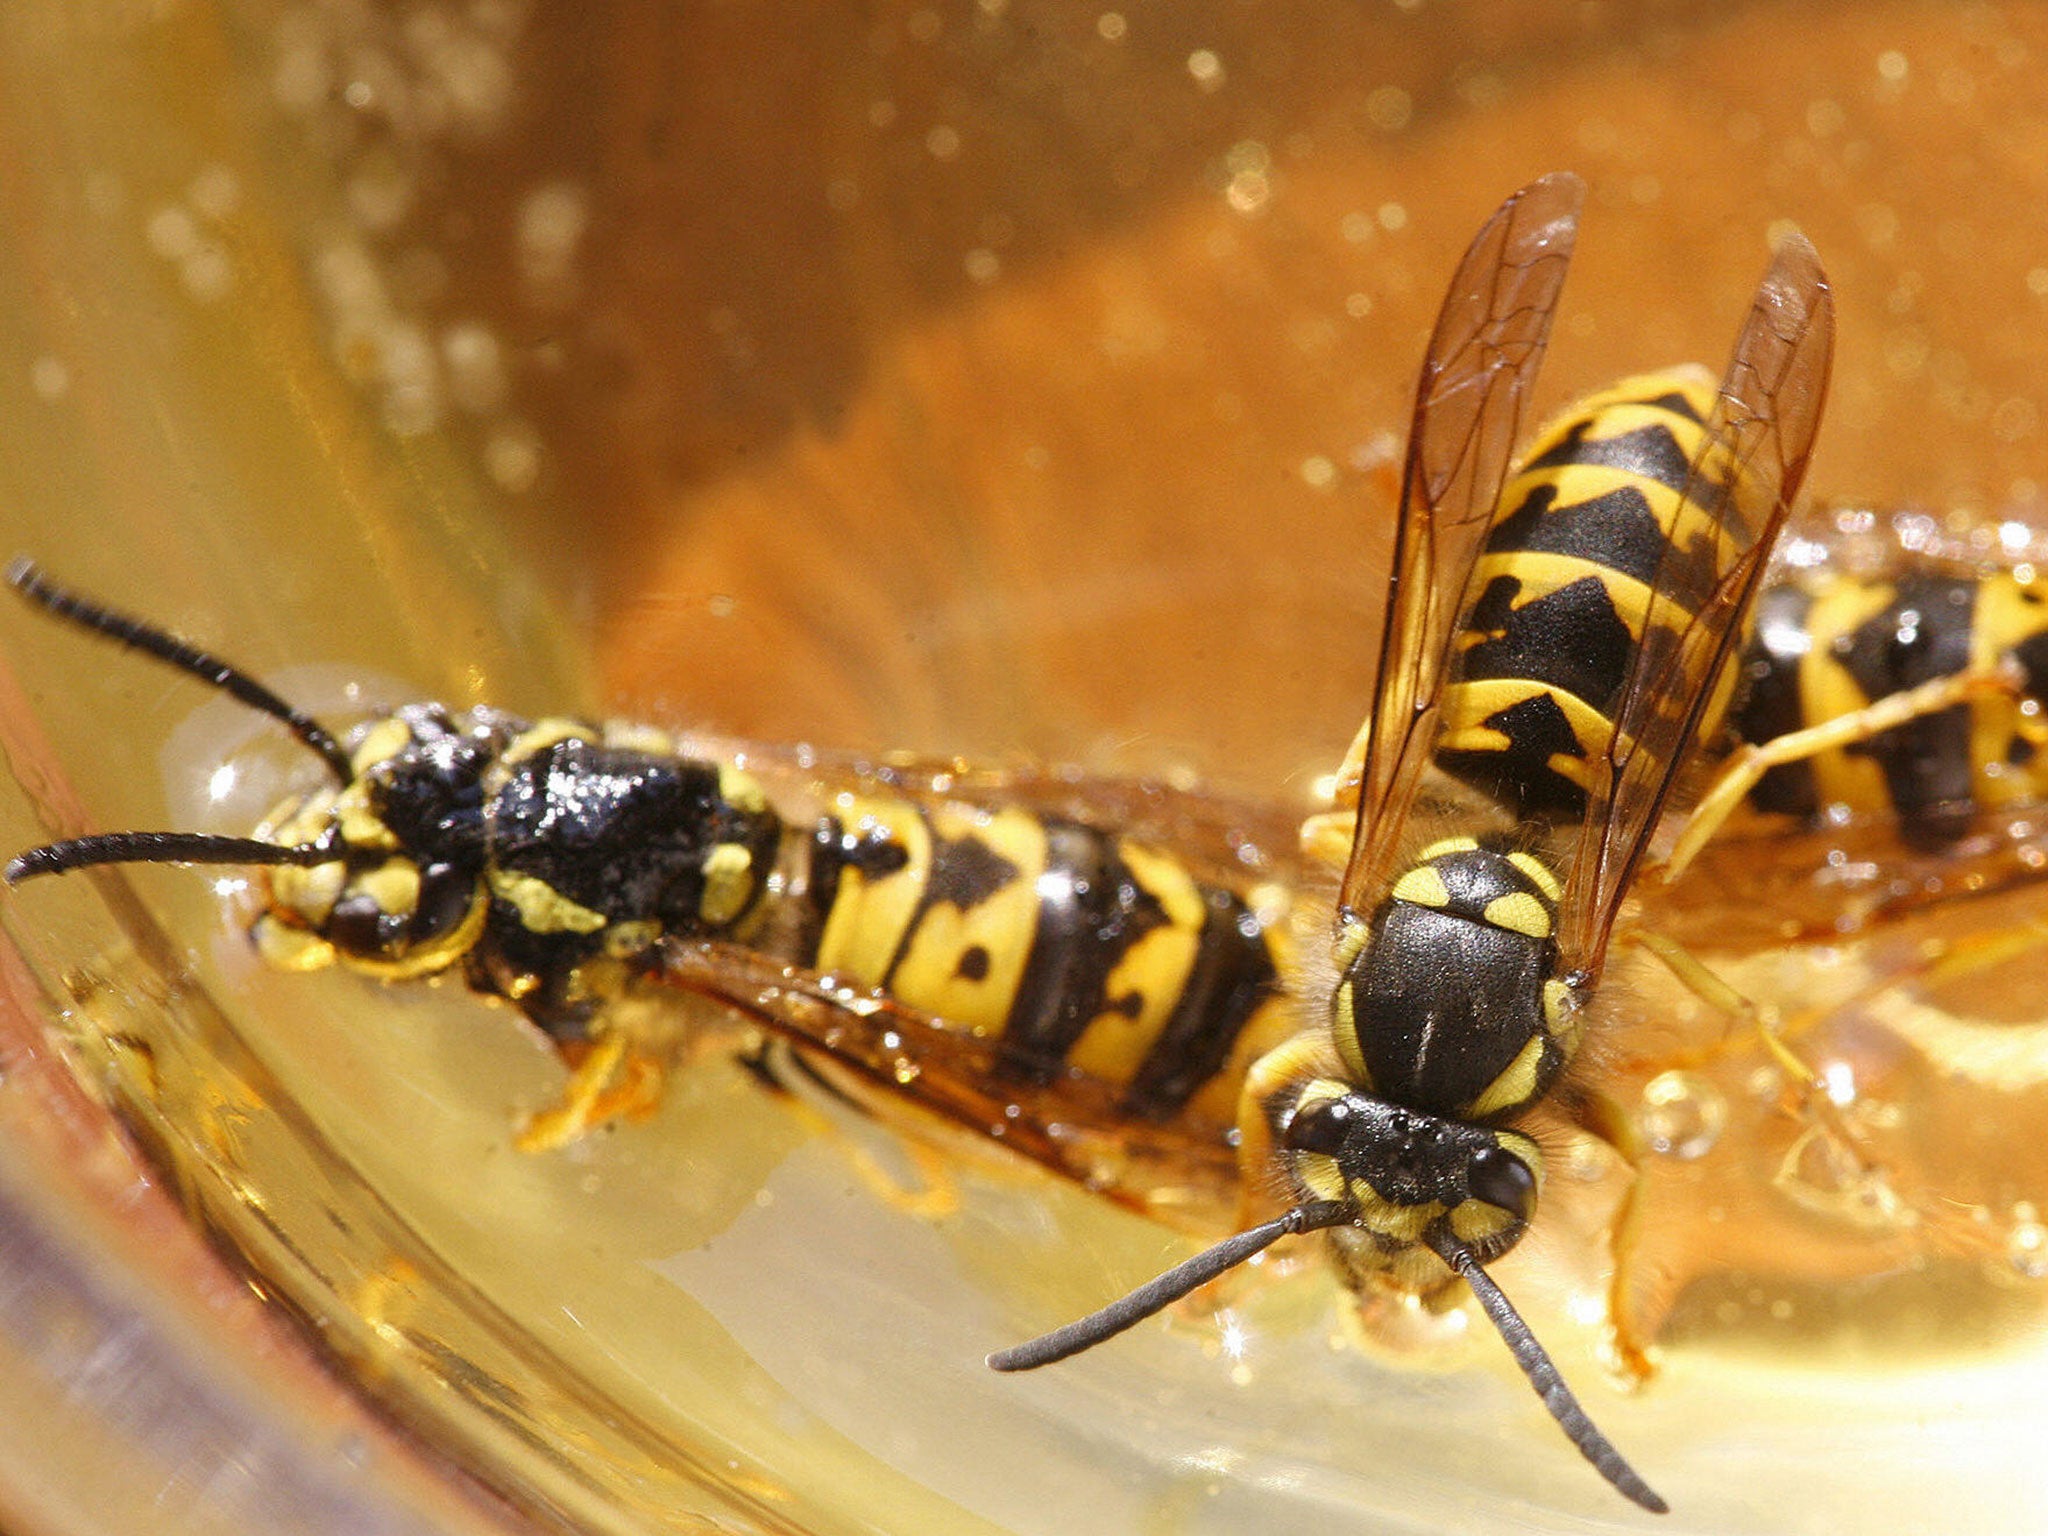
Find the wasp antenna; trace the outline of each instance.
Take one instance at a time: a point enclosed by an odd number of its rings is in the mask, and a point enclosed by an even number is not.
[[[1032,1369],[1051,1364],[1099,1344],[1148,1318],[1286,1236],[1341,1224],[1349,1215],[1349,1208],[1338,1202],[1313,1202],[1293,1208],[1274,1220],[1235,1235],[1198,1254],[1100,1310],[1021,1345],[989,1355],[986,1363],[996,1371],[1011,1372]]]
[[[11,859],[0,876],[10,886],[38,876],[63,873],[93,865],[116,863],[224,864],[233,865],[313,865],[333,860],[337,854],[331,840],[299,845],[280,845],[258,839],[198,833],[160,832],[122,832],[83,837],[33,848]]]
[[[8,565],[6,581],[24,596],[49,612],[179,668],[239,701],[283,723],[303,744],[319,755],[339,783],[347,784],[354,774],[347,754],[328,730],[236,666],[193,646],[147,622],[109,608],[50,581],[33,561],[21,556]]]
[[[1616,1490],[1647,1511],[1662,1514],[1670,1510],[1665,1500],[1650,1488],[1590,1419],[1525,1321],[1469,1251],[1446,1233],[1431,1238],[1431,1245],[1453,1271],[1466,1281],[1509,1348],[1516,1362],[1573,1445]]]

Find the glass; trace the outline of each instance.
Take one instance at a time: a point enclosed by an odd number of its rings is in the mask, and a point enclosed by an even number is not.
[[[305,3],[12,8],[0,24],[0,152],[18,199],[0,255],[0,507],[9,550],[242,660],[304,705],[335,718],[413,697],[624,713],[761,737],[1184,776],[1293,808],[1338,757],[1366,702],[1390,489],[1417,352],[1456,250],[1506,189],[1545,169],[1578,168],[1594,192],[1541,403],[1640,367],[1724,353],[1776,218],[1799,219],[1829,262],[1844,313],[1840,377],[1811,482],[1820,492],[1939,506],[1961,528],[2039,522],[2033,314],[2040,229],[2020,171],[2043,24],[2030,9],[1602,13],[1501,5],[1346,10],[1291,29],[1241,7],[1149,12],[1014,4],[604,14],[516,2],[388,7]],[[1489,1334],[1392,1366],[1381,1346],[1329,1348],[1352,1327],[1319,1264],[1231,1289],[1242,1358],[1192,1315],[1025,1381],[994,1377],[981,1354],[1104,1301],[1186,1251],[1174,1236],[963,1138],[796,1110],[707,1049],[648,1123],[541,1159],[510,1150],[514,1117],[554,1093],[560,1066],[514,1018],[461,992],[264,971],[204,875],[143,869],[11,895],[6,1263],[67,1310],[0,1320],[27,1384],[92,1425],[24,1412],[0,1440],[1,1509],[54,1531],[131,1530],[153,1487],[151,1529],[272,1529],[316,1487],[332,1528],[518,1527],[962,1530],[1601,1528],[1628,1515],[1560,1442]],[[1503,1277],[1607,1431],[1698,1529],[1781,1530],[1820,1503],[1839,1524],[2011,1528],[2042,1424],[2038,1281],[1998,1293],[1699,1262],[1710,1281],[1673,1320],[1668,1373],[1633,1402],[1603,1385],[1595,1356],[1610,1164],[1592,1161]],[[4,847],[90,826],[244,831],[310,764],[247,711],[7,605]],[[1982,1102],[2019,1137],[2038,1124],[2027,1034]],[[1870,1337],[1946,1296],[1965,1315],[1922,1353]],[[166,1211],[166,1188],[249,1274],[259,1308]],[[305,1367],[299,1338],[409,1433],[396,1436]],[[92,1398],[90,1359],[115,1359],[161,1397]],[[175,1176],[145,1189],[102,1100]],[[1826,992],[1835,973],[1808,957],[1767,990]]]

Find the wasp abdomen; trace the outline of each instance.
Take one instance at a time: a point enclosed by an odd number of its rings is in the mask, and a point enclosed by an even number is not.
[[[1044,1082],[1070,1069],[1123,1088],[1128,1108],[1155,1118],[1171,1114],[1221,1071],[1249,1020],[1280,993],[1265,925],[1238,894],[1198,882],[1177,859],[1090,825],[1007,809],[875,799],[855,802],[823,820],[816,833],[814,942],[799,959],[826,972],[884,990],[955,1025],[1000,1042],[1002,1062],[1021,1079]]]
[[[1691,369],[1633,378],[1582,402],[1546,426],[1503,492],[1493,528],[1474,572],[1474,601],[1457,638],[1452,677],[1444,689],[1436,759],[1441,767],[1499,800],[1517,817],[1575,817],[1584,811],[1594,763],[1607,751],[1615,712],[1636,656],[1653,587],[1667,594],[1707,590],[1714,570],[1712,551],[1673,551],[1670,536],[1713,397],[1711,382]],[[1673,559],[1700,564],[1701,580],[1678,580]]]
[[[1757,744],[1854,713],[1889,697],[1973,670],[2016,665],[2018,698],[1999,692],[1928,713],[1851,743],[1770,768],[1750,793],[1760,810],[1811,817],[1832,806],[1895,815],[1902,839],[1923,851],[1940,851],[1963,834],[1981,808],[2042,797],[2048,786],[2039,748],[2041,727],[2020,701],[2048,697],[2048,584],[2004,573],[1980,576],[1909,570],[1883,580],[1824,573],[1776,585],[1762,594],[1744,669],[1744,695],[1730,722],[1740,739]]]

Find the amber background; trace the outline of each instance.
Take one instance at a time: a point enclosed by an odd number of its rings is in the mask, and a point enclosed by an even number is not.
[[[524,536],[575,567],[613,697],[764,736],[987,753],[1019,749],[1149,770],[1187,762],[1260,790],[1328,761],[1363,708],[1389,509],[1384,470],[1444,275],[1481,217],[1515,184],[1564,166],[1592,183],[1584,236],[1539,402],[1546,408],[1623,372],[1683,359],[1721,360],[1776,221],[1794,220],[1813,236],[1836,282],[1842,319],[1837,384],[1809,485],[1824,496],[1927,505],[1964,518],[2039,517],[2041,324],[2047,302],[2048,14],[2033,6],[1949,5],[1072,5],[987,3],[808,8],[755,4],[536,12],[515,124],[489,154],[578,180],[592,198],[581,287],[556,316],[507,315],[551,458]],[[466,302],[489,304],[495,277],[487,207],[463,270]],[[1206,89],[1189,62],[1202,49],[1221,65]]]

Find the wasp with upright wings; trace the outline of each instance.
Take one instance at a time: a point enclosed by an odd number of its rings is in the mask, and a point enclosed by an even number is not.
[[[1195,811],[1150,792],[986,779],[949,767],[830,766],[802,754],[700,752],[666,733],[417,705],[370,718],[344,742],[236,667],[16,565],[12,584],[43,607],[182,669],[287,725],[334,780],[278,810],[254,838],[126,831],[49,844],[14,859],[9,881],[108,863],[246,864],[269,871],[254,933],[265,957],[289,968],[341,963],[391,981],[449,972],[522,1008],[574,1065],[560,1105],[527,1128],[537,1150],[651,1103],[661,1068],[615,1006],[630,993],[669,989],[712,998],[910,1099],[1141,1207],[1157,1173],[1228,1196],[1283,1178],[1290,1204],[1096,1316],[991,1359],[1002,1370],[1042,1365],[1107,1338],[1287,1235],[1326,1229],[1351,1279],[1426,1294],[1468,1283],[1572,1441],[1621,1492],[1650,1510],[1664,1505],[1593,1426],[1484,1267],[1515,1244],[1535,1212],[1543,1159],[1520,1119],[1550,1092],[1578,1048],[1616,920],[1696,742],[1726,704],[1729,657],[1817,429],[1832,342],[1832,302],[1810,245],[1793,236],[1765,276],[1718,393],[1688,373],[1635,381],[1547,430],[1503,495],[1507,466],[1574,242],[1582,188],[1561,174],[1519,191],[1484,225],[1457,271],[1426,354],[1410,440],[1375,699],[1336,813],[1352,823],[1326,965],[1297,963],[1286,938],[1301,871],[1225,817],[1190,840]]]
[[[1286,1236],[1326,1228],[1353,1279],[1422,1294],[1467,1282],[1570,1439],[1620,1492],[1651,1511],[1665,1506],[1588,1419],[1484,1266],[1518,1242],[1536,1209],[1543,1157],[1517,1122],[1550,1091],[1579,1048],[1620,910],[1701,735],[1725,708],[1745,615],[1806,464],[1824,399],[1832,346],[1832,299],[1811,245],[1796,235],[1780,246],[1714,395],[1687,373],[1632,380],[1545,430],[1503,495],[1507,461],[1570,258],[1582,193],[1576,178],[1552,175],[1515,194],[1480,231],[1455,275],[1425,358],[1408,449],[1376,694],[1346,785],[1357,812],[1334,917],[1328,1015],[1252,1068],[1240,1117],[1248,1168],[1278,1163],[1292,1196],[1284,1213],[1211,1249],[1101,1312],[993,1359],[1002,1370],[1040,1366],[1102,1341]]]

